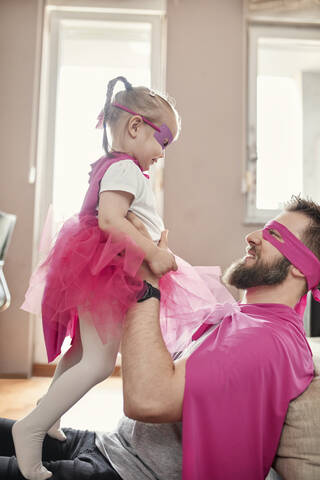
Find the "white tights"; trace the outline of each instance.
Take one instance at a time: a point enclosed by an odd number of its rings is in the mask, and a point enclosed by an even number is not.
[[[107,378],[113,371],[119,347],[121,336],[121,327],[110,335],[110,339],[106,344],[102,344],[89,313],[81,313],[79,317],[79,328],[71,346],[59,362],[52,382],[47,393],[40,401],[34,410],[25,417],[14,424],[12,432],[18,464],[23,476],[30,480],[45,480],[53,475],[42,464],[42,445],[45,434],[50,430],[50,435],[63,440],[63,433],[59,436],[59,425],[61,416],[95,385]]]

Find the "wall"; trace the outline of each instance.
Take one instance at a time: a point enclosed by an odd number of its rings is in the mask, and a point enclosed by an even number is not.
[[[243,225],[244,211],[244,197],[241,193],[242,164],[245,148],[245,83],[244,26],[241,0],[235,0],[223,2],[218,0],[168,1],[168,53],[167,90],[177,100],[177,107],[182,117],[182,132],[178,142],[168,149],[165,173],[165,206],[164,213],[171,248],[184,258],[197,265],[221,265],[224,269],[232,261],[242,256],[245,248],[244,235],[252,229]]]
[[[227,266],[231,261],[243,255],[245,245],[243,236],[251,230],[243,225],[244,211],[244,198],[240,192],[245,138],[245,70],[242,0],[197,0],[168,0],[168,48],[167,91],[176,98],[182,118],[182,133],[178,142],[168,149],[165,173],[165,222],[170,231],[170,246],[181,256],[194,264]],[[17,224],[6,261],[5,273],[12,295],[12,306],[0,315],[0,374],[29,375],[32,361],[32,327],[28,315],[19,309],[27,286],[31,268],[34,198],[34,186],[28,183],[32,130],[33,84],[36,68],[37,0],[0,0],[0,36],[1,148],[0,209],[18,215]]]
[[[32,325],[28,315],[19,309],[22,302],[31,268],[34,196],[34,186],[28,183],[30,158],[32,114],[36,40],[37,0],[0,0],[0,99],[1,104],[0,125],[1,163],[0,188],[0,209],[17,215],[17,222],[6,260],[4,271],[12,297],[12,303],[9,309],[0,314],[0,374],[10,374],[29,375],[32,361]]]

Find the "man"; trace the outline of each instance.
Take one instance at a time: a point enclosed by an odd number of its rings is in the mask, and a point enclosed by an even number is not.
[[[144,301],[139,302],[128,312],[123,331],[122,354],[124,409],[126,416],[121,420],[116,432],[106,434],[66,430],[68,440],[63,443],[47,438],[44,445],[44,463],[57,479],[92,478],[135,480],[139,479],[202,480],[207,479],[224,480],[235,479],[258,480],[266,477],[276,451],[289,402],[305,390],[313,378],[312,358],[303,332],[302,319],[293,308],[303,310],[303,304],[300,300],[310,288],[318,299],[317,288],[320,277],[320,205],[295,197],[274,223],[247,236],[247,255],[228,269],[224,277],[229,284],[246,290],[242,304],[224,304],[195,332],[193,343],[173,361],[163,341],[159,324],[159,302],[157,295],[158,280],[145,268],[144,275],[149,284]],[[0,478],[19,479],[10,432],[12,422],[3,419],[0,428]],[[166,239],[164,235],[161,245],[166,249]]]

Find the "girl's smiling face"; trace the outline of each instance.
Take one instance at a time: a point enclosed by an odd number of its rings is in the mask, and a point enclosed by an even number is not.
[[[166,110],[162,118],[162,123],[156,122],[155,124],[158,128],[162,128],[163,131],[159,132],[151,126],[143,121],[142,117],[138,115],[131,117],[128,124],[128,131],[132,156],[136,158],[142,170],[147,172],[152,164],[156,163],[158,159],[163,157],[166,146],[169,145],[170,141],[176,137],[178,129],[177,121],[174,113]]]

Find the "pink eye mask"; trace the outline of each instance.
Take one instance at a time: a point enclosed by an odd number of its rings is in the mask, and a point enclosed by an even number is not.
[[[308,290],[312,291],[313,296],[316,301],[320,302],[320,291],[317,289],[320,282],[320,262],[310,249],[305,245],[282,224],[274,220],[266,224],[263,230],[263,238],[271,243],[276,248],[305,276],[307,282]],[[303,315],[306,305],[307,297],[308,296],[304,295],[294,309],[301,315]],[[270,233],[270,230],[275,230],[281,235],[282,241],[277,238]]]
[[[159,127],[150,121],[145,117],[118,103],[113,103],[112,105],[129,113],[133,115],[138,115],[142,117],[143,122],[147,124],[152,127],[155,131],[154,136],[164,150],[173,140],[173,136],[169,128],[166,124],[163,124]],[[104,114],[103,109],[98,116],[98,122],[95,128],[102,129],[103,125]]]
[[[169,128],[166,124],[163,124],[159,127],[157,126],[141,114],[137,113],[130,109],[118,103],[112,103],[112,106],[116,107],[125,111],[133,115],[138,115],[142,118],[143,122],[147,124],[152,127],[155,131],[154,136],[163,149],[164,149],[172,142],[173,138],[173,136]]]

